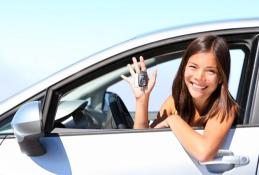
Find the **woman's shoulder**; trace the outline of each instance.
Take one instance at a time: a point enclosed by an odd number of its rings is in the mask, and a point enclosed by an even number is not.
[[[165,100],[161,107],[159,113],[158,111],[157,118],[156,117],[155,121],[149,126],[153,128],[154,127],[159,123],[169,116],[173,114],[172,112],[176,111],[175,110],[174,101],[172,96],[168,96]]]
[[[175,110],[175,105],[174,101],[173,96],[169,95],[171,96],[168,96],[163,104],[161,110],[163,110],[159,112],[164,112],[165,109],[167,112],[167,114],[172,114]]]
[[[170,106],[175,106],[175,105],[174,101],[173,96],[170,95],[170,97],[169,95],[165,101],[165,103],[166,103]]]

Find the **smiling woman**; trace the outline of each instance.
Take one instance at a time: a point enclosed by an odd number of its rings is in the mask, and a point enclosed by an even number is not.
[[[172,95],[168,97],[162,106],[156,120],[151,125],[151,127],[159,128],[170,127],[184,148],[196,158],[200,161],[206,161],[213,158],[216,154],[223,140],[227,134],[237,114],[238,106],[230,94],[228,88],[228,83],[230,71],[230,55],[228,46],[223,38],[211,35],[200,37],[191,42],[185,51],[184,55],[172,87]],[[143,57],[139,57],[141,62],[137,63],[137,59],[133,57],[133,66],[128,65],[129,72],[131,73],[131,77],[122,76],[122,78],[128,82],[132,88],[136,99],[136,108],[134,128],[149,128],[148,115],[148,109],[149,97],[154,87],[156,80],[156,71],[154,71],[144,91],[134,83],[135,77],[142,71],[146,72],[146,66]],[[191,126],[205,126],[204,134],[198,134]]]
[[[219,76],[216,59],[214,53],[210,52],[201,53],[203,52],[195,54],[191,56],[186,66],[184,75],[185,81],[185,83],[194,102],[195,103],[198,110],[200,111],[204,110],[202,108],[203,104],[206,104],[210,96],[215,90],[222,81],[220,77]]]

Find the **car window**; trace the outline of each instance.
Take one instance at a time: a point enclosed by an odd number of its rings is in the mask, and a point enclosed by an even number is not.
[[[0,127],[0,134],[4,134],[13,133],[13,130],[11,126],[11,122],[12,118],[14,115],[14,113],[13,113],[9,115],[11,117],[8,117],[2,121],[1,120]]]
[[[0,134],[12,133],[13,132],[11,127],[11,123],[10,122],[8,123],[3,124],[0,128]]]
[[[73,128],[96,129],[111,129],[116,128],[116,121],[114,121],[114,117],[111,113],[109,99],[112,93],[122,99],[132,118],[134,118],[135,106],[135,100],[130,88],[126,81],[122,80],[119,75],[123,75],[130,76],[126,65],[96,78],[72,90],[65,94],[60,98],[55,118],[55,126],[58,127]],[[181,58],[172,54],[171,59],[168,55],[164,61],[161,57],[150,58],[145,61],[147,65],[147,70],[150,75],[156,68],[158,72],[157,77],[157,82],[150,97],[149,112],[149,119],[152,121],[155,117],[165,99],[171,94],[171,88],[173,80],[180,64]],[[240,49],[231,50],[232,65],[229,84],[231,94],[234,98],[237,96],[238,88],[244,60],[245,56],[244,52]]]
[[[147,70],[150,76],[154,69],[157,69],[157,79],[156,84],[152,92],[149,103],[149,114],[151,119],[155,117],[165,99],[171,94],[171,90],[172,84],[178,68],[180,64],[181,58],[177,58],[166,62],[162,63],[155,66],[156,67],[148,68]],[[229,83],[229,89],[232,96],[236,99],[240,80],[241,74],[245,57],[244,51],[240,49],[230,49],[231,59],[231,69]],[[135,102],[133,94],[127,83],[123,81],[120,81],[113,85],[108,88],[108,91],[115,92],[122,98],[127,107],[130,112],[134,115],[135,109]]]

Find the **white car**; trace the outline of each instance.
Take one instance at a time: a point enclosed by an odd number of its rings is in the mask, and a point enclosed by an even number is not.
[[[53,75],[32,87],[0,104],[0,174],[80,174],[103,175],[146,174],[150,175],[187,174],[259,174],[259,139],[259,70],[259,18],[249,20],[238,20],[188,26],[164,30],[137,37],[93,55]],[[202,163],[196,160],[187,153],[169,128],[159,129],[133,129],[135,104],[133,95],[127,83],[120,78],[120,74],[129,75],[126,65],[131,62],[131,57],[143,55],[149,71],[155,67],[158,71],[157,83],[150,99],[149,118],[152,121],[166,97],[171,94],[171,85],[181,59],[182,54],[189,42],[198,37],[206,34],[214,34],[224,37],[228,43],[231,51],[231,72],[229,86],[232,95],[240,105],[240,113],[227,136],[217,155],[213,160]],[[194,128],[198,132],[203,132],[203,128]]]

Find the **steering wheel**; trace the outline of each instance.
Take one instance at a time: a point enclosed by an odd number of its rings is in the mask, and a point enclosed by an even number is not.
[[[106,92],[106,93],[108,96],[109,105],[113,118],[118,129],[132,129],[133,127],[134,122],[127,108],[122,100],[117,94],[110,92]]]
[[[65,125],[61,123],[66,120],[74,114],[78,113],[78,111],[82,111],[86,106],[88,102],[85,100],[72,100],[70,101],[61,101],[59,105],[56,113],[54,127],[63,128],[65,128]]]

